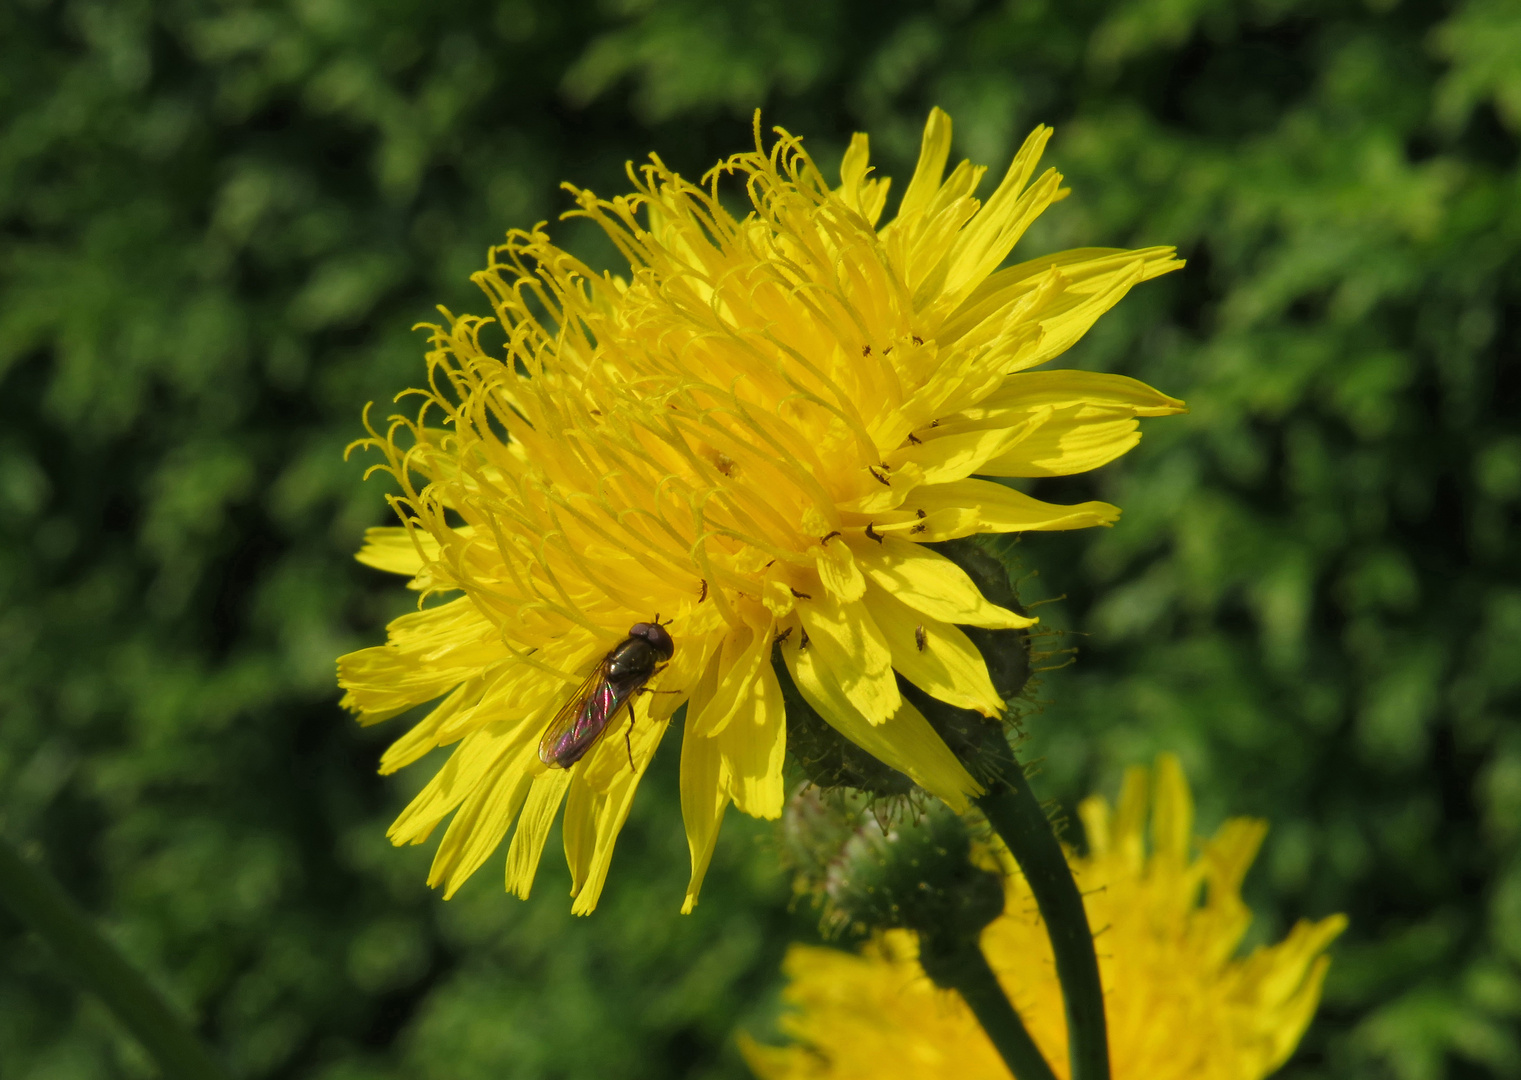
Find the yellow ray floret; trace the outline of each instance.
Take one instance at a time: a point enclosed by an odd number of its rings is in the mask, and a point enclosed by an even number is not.
[[[1236,955],[1251,916],[1240,895],[1241,882],[1266,832],[1261,821],[1229,820],[1195,854],[1191,796],[1176,759],[1164,754],[1154,771],[1131,769],[1117,809],[1094,797],[1080,807],[1091,854],[1068,858],[1084,896],[1090,925],[1096,927],[1114,1080],[1261,1080],[1291,1054],[1313,1015],[1329,961],[1324,951],[1347,924],[1343,916],[1300,922],[1281,943]],[[786,960],[788,1012],[782,1026],[798,1045],[771,1048],[745,1040],[745,1054],[761,1080],[1007,1080],[1008,1070],[959,996],[935,988],[919,968],[913,935],[892,930],[862,956],[826,948],[794,947]],[[1005,913],[984,931],[981,946],[1035,1041],[1059,1076],[1067,1077],[1065,1018],[1046,931],[1027,885],[1010,864]]]
[[[866,136],[855,136],[832,188],[791,134],[732,157],[694,186],[655,159],[630,176],[635,191],[606,200],[573,188],[579,215],[600,225],[629,262],[627,276],[598,275],[552,244],[543,228],[512,232],[474,279],[491,300],[491,317],[453,316],[434,328],[418,407],[365,442],[384,453],[401,527],[369,531],[360,561],[410,578],[425,606],[391,625],[388,643],[340,659],[344,702],[367,724],[437,701],[381,762],[390,772],[443,745],[455,748],[435,778],[392,827],[395,843],[422,843],[450,815],[431,878],[451,894],[511,832],[507,888],[525,897],[558,808],[579,912],[594,907],[636,786],[675,710],[685,705],[680,792],[694,866],[685,907],[693,905],[726,806],[768,818],[781,813],[785,718],[773,644],[802,695],[840,732],[959,809],[978,786],[899,689],[899,677],[944,701],[995,717],[1002,709],[982,660],[956,625],[1014,628],[1034,621],[987,603],[961,569],[923,544],[976,534],[1110,525],[1119,511],[1105,503],[1053,506],[988,477],[1037,477],[1091,470],[1135,445],[1138,418],[1182,411],[1182,403],[1119,375],[1029,370],[1062,352],[1135,284],[1181,266],[1170,249],[1083,249],[998,269],[1033,218],[1065,193],[1055,171],[1035,172],[1049,129],[1033,132],[985,203],[973,195],[984,170],[963,162],[946,177],[951,121],[936,109],[897,217],[878,229],[889,181],[870,177]],[[593,750],[569,771],[547,767],[535,751],[548,722],[633,624],[661,617],[676,653]],[[752,212],[736,219],[718,198],[724,183],[743,189]]]

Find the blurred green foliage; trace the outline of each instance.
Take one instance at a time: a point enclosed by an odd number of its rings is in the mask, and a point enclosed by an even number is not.
[[[1521,8],[1512,0],[1116,0],[1112,2],[576,0],[12,0],[0,9],[0,804],[6,834],[31,845],[245,1077],[402,1078],[743,1076],[728,1034],[737,1023],[765,1029],[785,943],[809,932],[807,912],[789,912],[767,829],[732,816],[696,915],[677,916],[686,870],[670,739],[624,833],[604,903],[589,920],[570,919],[563,869],[548,869],[532,902],[510,900],[489,868],[447,905],[423,887],[428,850],[391,851],[383,827],[424,777],[373,775],[388,730],[360,732],[336,709],[332,658],[375,640],[408,598],[350,559],[364,526],[385,521],[380,488],[341,456],[365,400],[385,400],[417,378],[431,305],[480,310],[467,276],[500,233],[566,209],[559,179],[618,190],[623,162],[652,150],[688,174],[747,144],[755,105],[835,162],[852,130],[868,130],[884,172],[905,179],[929,105],[951,111],[961,152],[997,166],[1037,121],[1058,126],[1051,156],[1076,190],[1020,248],[1177,243],[1191,265],[1129,298],[1071,355],[1075,364],[1131,373],[1192,402],[1191,416],[1151,423],[1141,448],[1094,477],[1039,483],[1046,498],[1112,498],[1127,515],[1103,535],[1033,535],[1015,549],[1083,656],[1044,684],[1051,705],[1029,722],[1044,791],[1067,804],[1162,748],[1182,753],[1207,821],[1252,812],[1275,824],[1251,887],[1263,937],[1302,915],[1351,914],[1318,1022],[1286,1075],[1397,1078],[1521,1076],[1521,595],[1516,522],[1521,495]],[[18,925],[0,913],[0,1076],[54,1080],[150,1075],[141,1053]],[[582,227],[556,233],[594,259],[607,254]]]

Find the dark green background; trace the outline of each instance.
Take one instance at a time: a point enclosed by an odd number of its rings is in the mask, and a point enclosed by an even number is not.
[[[752,108],[800,133],[832,165],[852,130],[868,130],[883,170],[905,181],[926,110],[938,102],[955,116],[958,151],[998,167],[1037,121],[1057,126],[1050,154],[1075,189],[1020,248],[1177,243],[1190,267],[1134,294],[1072,354],[1073,363],[1130,373],[1191,401],[1191,416],[1150,422],[1141,448],[1097,475],[1042,486],[1051,499],[1111,498],[1127,510],[1118,529],[1026,539],[1027,597],[1067,595],[1044,613],[1083,650],[1078,665],[1046,679],[1032,747],[1046,759],[1039,790],[1068,804],[1164,748],[1181,752],[1209,826],[1229,812],[1265,815],[1275,827],[1249,885],[1261,940],[1302,916],[1350,913],[1319,1019],[1288,1075],[1416,1079],[1521,1075],[1521,594],[1516,526],[1521,490],[1521,7],[1511,0],[1434,4],[1308,0],[1019,3],[713,0],[298,0],[283,4],[15,0],[0,6],[0,803],[6,835],[35,849],[135,960],[192,1013],[241,1078],[740,1077],[733,1027],[767,1030],[784,946],[811,933],[808,913],[790,912],[768,829],[731,816],[696,916],[677,916],[687,869],[669,740],[625,830],[601,909],[572,921],[558,858],[526,905],[502,895],[497,861],[447,905],[422,885],[431,847],[391,851],[383,829],[429,768],[381,781],[373,766],[398,722],[364,733],[336,708],[332,658],[370,642],[410,598],[350,559],[364,526],[384,522],[383,487],[340,458],[363,406],[417,380],[431,306],[484,310],[466,277],[506,228],[553,217],[569,205],[558,180],[618,190],[623,162],[652,150],[689,174],[748,144]],[[0,913],[0,1077],[33,1080],[146,1076],[150,1065],[38,943]],[[600,257],[585,229],[556,227],[568,245]]]

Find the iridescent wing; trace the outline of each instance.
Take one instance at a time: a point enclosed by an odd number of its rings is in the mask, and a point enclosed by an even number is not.
[[[554,768],[568,768],[581,758],[597,741],[622,706],[645,679],[614,681],[608,678],[608,657],[604,657],[552,719],[540,741],[539,750],[541,761]]]

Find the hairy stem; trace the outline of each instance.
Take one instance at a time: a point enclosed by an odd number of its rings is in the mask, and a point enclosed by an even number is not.
[[[953,961],[939,963],[934,977],[939,985],[952,987],[963,997],[1016,1080],[1056,1080],[1055,1075],[1029,1034],[1016,1010],[1012,1006],[980,948],[959,950]]]
[[[988,792],[975,801],[1011,852],[1030,885],[1049,935],[1063,994],[1068,1035],[1068,1053],[1072,1080],[1109,1080],[1109,1062],[1104,1002],[1093,939],[1081,896],[1053,830],[1022,769],[1011,753],[1000,779],[989,785]]]

